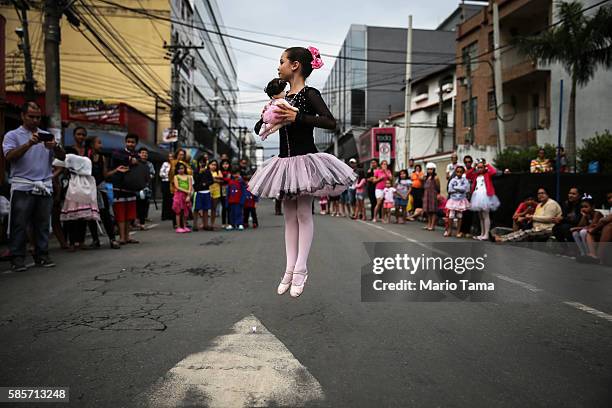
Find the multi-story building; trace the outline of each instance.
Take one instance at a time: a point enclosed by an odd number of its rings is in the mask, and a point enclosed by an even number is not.
[[[351,25],[322,91],[324,97],[331,111],[338,121],[338,128],[334,133],[317,129],[315,135],[316,142],[319,147],[334,152],[340,157],[345,158],[357,156],[357,145],[364,145],[361,136],[371,127],[376,126],[390,116],[404,111],[405,93],[407,28],[378,27],[362,25]],[[455,61],[455,28],[461,21],[479,11],[482,5],[463,5],[459,7],[434,30],[424,29],[413,29],[412,35],[411,76],[413,80],[423,79],[447,70]],[[403,133],[397,132],[398,151],[402,151]],[[446,93],[444,98],[444,105],[452,105],[452,98]],[[422,110],[426,117],[431,109]],[[432,120],[427,116],[426,121]]]
[[[414,80],[412,84],[411,107],[410,145],[408,149],[410,157],[418,161],[437,155],[444,154],[448,155],[454,148],[454,122],[453,115],[456,92],[455,85],[455,64],[446,66],[442,66],[428,74]],[[388,117],[380,126],[396,126],[403,130],[405,121],[403,112]],[[403,132],[399,132],[403,136]]]
[[[406,71],[406,56],[407,28],[378,27],[361,25],[351,25],[322,91],[323,96],[338,122],[338,128],[334,134],[317,130],[316,141],[320,147],[327,148],[334,143],[334,138],[338,136],[339,149],[346,152],[338,152],[340,156],[352,157],[354,150],[344,145],[355,145],[355,136],[359,136],[366,128],[376,125],[391,114],[404,110],[404,87]],[[438,63],[454,61],[454,33],[450,31],[413,29],[413,76],[420,76],[436,67]]]
[[[502,119],[506,146],[519,146],[557,144],[559,117],[560,80],[564,78],[564,90],[565,100],[562,115],[562,127],[566,129],[571,81],[567,72],[558,64],[546,66],[523,56],[510,43],[514,36],[536,34],[557,21],[554,2],[550,0],[498,0],[503,101],[498,102],[495,97],[493,66],[494,45],[492,4],[487,7],[460,25],[457,31],[457,60],[462,61],[465,55],[470,60],[471,78],[471,103],[468,86],[469,78],[467,64],[457,64],[457,83],[456,124],[459,154],[470,154],[492,160],[498,152],[499,133],[497,121]],[[576,142],[579,147],[582,140],[594,136],[595,132],[612,128],[608,90],[612,85],[612,72],[600,69],[588,85],[578,89],[576,112]],[[583,1],[585,7],[593,5],[596,1]]]
[[[140,137],[154,143],[161,142],[164,130],[177,127],[180,144],[197,147],[212,152],[218,139],[219,152],[237,151],[236,120],[235,105],[237,88],[236,63],[226,38],[187,26],[213,27],[215,31],[225,31],[216,0],[131,0],[119,3],[126,8],[112,6],[96,0],[72,3],[73,10],[81,22],[78,29],[63,21],[61,27],[60,61],[61,93],[80,103],[92,101],[106,105],[125,103],[150,117],[156,124],[154,129]],[[8,91],[23,90],[24,60],[15,31],[22,24],[10,1],[0,0],[0,10],[7,20],[6,72]],[[44,92],[45,78],[42,24],[42,1],[30,1],[29,20],[32,55],[37,92]],[[128,8],[180,22],[172,23],[133,11]],[[97,37],[109,48],[101,44]]]

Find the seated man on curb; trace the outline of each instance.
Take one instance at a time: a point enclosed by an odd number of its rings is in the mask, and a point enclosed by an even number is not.
[[[532,221],[532,228],[527,230],[520,230],[500,237],[496,237],[496,242],[502,242],[511,241],[515,242],[529,240],[541,240],[549,238],[552,234],[552,230],[554,225],[554,219],[561,216],[562,212],[561,208],[558,203],[550,198],[545,187],[539,187],[537,194],[538,204],[533,215],[526,215],[526,220]]]
[[[35,234],[35,247],[34,258],[36,266],[49,267],[55,266],[48,254],[49,223],[53,204],[52,189],[52,164],[54,157],[64,160],[65,152],[56,142],[53,136],[38,128],[41,118],[41,109],[35,101],[25,102],[21,110],[22,126],[6,134],[2,145],[6,160],[10,164],[11,192],[10,236],[9,245],[12,255],[12,269],[17,272],[25,271],[26,231],[30,223]]]

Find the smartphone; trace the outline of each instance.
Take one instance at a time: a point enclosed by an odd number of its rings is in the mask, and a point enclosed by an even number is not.
[[[49,142],[54,140],[54,135],[51,133],[44,130],[39,129],[37,135],[39,140],[43,142]]]

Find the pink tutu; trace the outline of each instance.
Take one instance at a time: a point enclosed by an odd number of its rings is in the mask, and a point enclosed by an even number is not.
[[[464,211],[470,208],[470,203],[466,198],[458,199],[452,199],[452,198],[447,200],[446,205],[446,209],[450,210],[459,211]]]
[[[261,197],[276,198],[280,195],[285,196],[310,195],[315,196],[335,196],[340,194],[350,186],[356,179],[356,174],[349,166],[331,154],[319,152],[291,157],[273,157],[267,160],[255,173],[249,181],[249,189],[255,195]]]

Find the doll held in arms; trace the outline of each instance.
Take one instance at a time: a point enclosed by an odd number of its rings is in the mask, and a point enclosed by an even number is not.
[[[287,82],[279,78],[275,78],[270,81],[264,90],[271,100],[264,108],[262,115],[263,122],[264,122],[259,134],[263,142],[270,134],[274,133],[284,126],[289,124],[292,122],[283,120],[278,116],[281,111],[280,106],[285,106],[297,112],[300,111],[284,99],[285,95],[284,90],[287,84]]]

